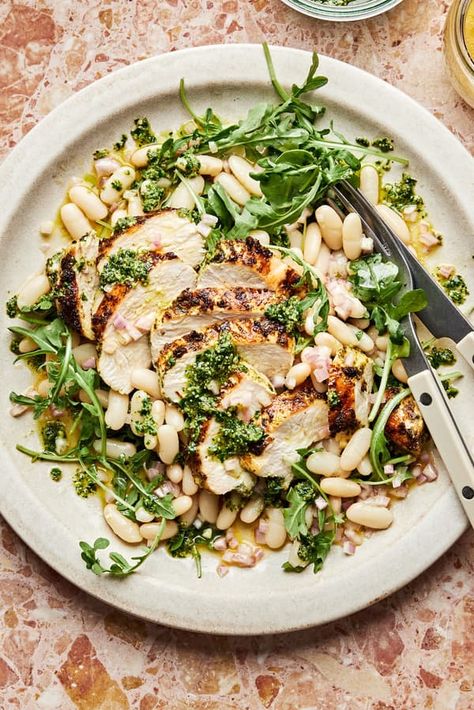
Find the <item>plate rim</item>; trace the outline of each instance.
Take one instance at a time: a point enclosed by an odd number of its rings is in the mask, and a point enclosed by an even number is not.
[[[250,624],[235,625],[231,619],[217,627],[209,627],[209,622],[200,620],[190,624],[176,616],[164,619],[130,607],[130,603],[108,593],[109,587],[118,584],[116,580],[97,579],[83,567],[78,578],[74,563],[66,568],[61,567],[61,557],[52,553],[40,538],[36,539],[28,537],[29,528],[24,519],[12,505],[8,494],[0,500],[0,511],[8,523],[30,548],[54,570],[84,591],[103,602],[129,613],[154,622],[188,630],[226,634],[243,634],[252,635],[292,631],[326,623],[359,611],[396,591],[423,572],[453,544],[468,526],[453,490],[447,490],[436,502],[435,509],[442,504],[452,512],[452,527],[447,531],[443,541],[433,545],[428,515],[420,525],[424,541],[431,544],[421,563],[408,565],[404,575],[400,575],[397,582],[385,585],[375,597],[371,594],[355,603],[348,603],[342,611],[326,614],[321,620],[310,615],[299,621],[293,620],[262,627],[261,622],[253,620]],[[99,79],[73,95],[54,109],[27,134],[9,154],[0,167],[0,183],[5,190],[5,177],[17,158],[21,156],[47,131],[77,102],[82,102],[97,93],[97,89],[116,80],[119,74],[123,77],[141,72],[146,65],[165,63],[172,57],[184,56],[191,54],[213,52],[237,53],[248,52],[261,53],[261,44],[208,45],[181,50],[152,57],[130,65]],[[472,159],[469,153],[448,129],[427,110],[401,91],[363,70],[341,61],[321,55],[330,72],[332,66],[344,66],[346,72],[358,74],[372,86],[384,86],[389,95],[395,96],[419,115],[423,116],[425,121],[435,127],[437,133],[443,132],[451,152],[458,152],[460,159]],[[300,49],[272,46],[271,50],[277,55],[297,53],[309,58],[310,52]],[[0,223],[9,221],[10,210],[6,210],[5,214],[0,215]],[[10,462],[10,454],[5,450],[5,462]],[[30,497],[35,498],[32,490],[25,486]],[[0,469],[0,477],[5,479],[6,475]],[[16,466],[11,462],[12,470]],[[82,563],[77,553],[78,562]]]
[[[308,7],[302,7],[297,4],[296,0],[281,0],[281,2],[291,9],[297,12],[313,19],[319,19],[324,21],[341,23],[344,22],[355,22],[373,18],[390,11],[400,4],[404,0],[391,0],[389,5],[379,7],[365,10],[361,9],[359,14],[357,14],[357,8],[351,8],[349,5],[346,10],[349,14],[352,9],[352,14],[340,15],[336,12],[331,13],[331,9],[325,10],[321,7],[315,7],[313,10]]]

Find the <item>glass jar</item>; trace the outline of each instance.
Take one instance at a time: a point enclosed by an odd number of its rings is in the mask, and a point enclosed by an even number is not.
[[[444,40],[444,48],[447,68],[451,80],[455,89],[470,106],[474,107],[474,0],[454,0],[449,10],[446,22]]]

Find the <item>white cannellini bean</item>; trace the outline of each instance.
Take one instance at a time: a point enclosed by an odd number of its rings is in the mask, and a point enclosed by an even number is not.
[[[177,484],[181,482],[183,478],[183,467],[179,464],[172,464],[166,467],[166,474],[169,480]]]
[[[294,249],[303,250],[303,233],[298,230],[292,230],[288,232],[288,236],[291,248]]]
[[[360,175],[360,190],[369,202],[375,205],[379,202],[379,173],[373,165],[365,165],[361,168]]]
[[[310,455],[307,460],[307,466],[310,471],[319,475],[330,476],[337,475],[340,471],[340,457],[336,454],[325,451],[315,452]]]
[[[78,363],[82,368],[87,361],[96,361],[97,357],[97,352],[96,347],[94,343],[83,343],[73,348],[72,354],[77,363]]]
[[[411,241],[411,236],[408,227],[402,218],[398,213],[388,206],[383,204],[377,204],[376,208],[382,218],[392,230],[401,240],[404,244],[409,245]]]
[[[254,166],[242,157],[235,155],[231,155],[228,160],[229,167],[235,177],[248,193],[258,197],[262,196],[262,190],[259,182],[250,176],[250,172],[258,172],[259,170],[258,166]]]
[[[199,503],[197,494],[193,498],[193,503],[191,508],[187,512],[180,516],[180,522],[186,525],[191,525],[196,518],[198,511]]]
[[[86,234],[92,231],[92,226],[84,214],[79,208],[78,206],[72,203],[67,203],[61,207],[60,212],[61,219],[64,226],[67,231],[74,240],[79,239]]]
[[[17,295],[17,303],[19,308],[29,307],[35,304],[40,298],[51,290],[51,286],[49,280],[45,274],[41,273],[42,274],[37,274],[29,278],[20,289]]]
[[[42,236],[50,236],[52,233],[54,229],[54,222],[50,220],[48,220],[41,223],[39,231]]]
[[[157,427],[163,425],[165,417],[165,408],[166,410],[165,403],[161,400],[156,400],[152,403],[151,414],[154,422]]]
[[[322,238],[328,247],[332,250],[340,250],[342,247],[342,241],[343,237],[342,232],[342,220],[334,209],[328,205],[322,205],[315,211],[315,216],[321,231]]]
[[[268,246],[270,243],[270,235],[264,230],[257,229],[249,231],[249,235],[258,241],[259,241],[262,246]]]
[[[136,446],[130,442],[125,442],[114,439],[107,439],[106,444],[106,454],[109,458],[118,459],[122,456],[129,458],[137,453]],[[101,450],[101,440],[95,440],[93,444],[94,450],[99,453]]]
[[[125,190],[127,190],[131,186],[135,179],[135,171],[132,166],[122,166],[114,172],[106,181],[100,195],[101,200],[108,205],[118,201]]]
[[[320,332],[316,335],[315,340],[316,345],[329,347],[331,351],[331,356],[335,356],[337,352],[342,346],[341,342],[329,333]]]
[[[137,520],[141,523],[149,523],[153,521],[155,517],[152,513],[150,513],[142,507],[139,507],[135,512],[135,516]]]
[[[43,397],[47,397],[49,393],[52,386],[52,384],[48,378],[42,380],[36,385],[36,389],[39,396]]]
[[[351,318],[350,320],[350,324],[361,330],[366,330],[369,326],[371,321],[367,318]]]
[[[196,176],[191,178],[187,178],[186,182],[181,182],[175,189],[168,201],[167,206],[173,209],[192,209],[195,207],[195,203],[193,193],[197,195],[201,195],[204,189],[205,182],[202,176]]]
[[[378,351],[386,352],[388,345],[388,336],[378,336],[375,340],[375,345]]]
[[[136,543],[141,542],[143,538],[137,523],[122,515],[118,510],[115,504],[109,503],[104,506],[103,513],[104,517],[107,523],[112,530],[119,538],[128,543]]]
[[[231,199],[239,205],[242,206],[250,199],[251,195],[234,176],[223,172],[215,178],[215,181],[219,183]]]
[[[358,502],[353,504],[347,509],[346,514],[347,518],[352,522],[374,529],[385,529],[389,527],[393,521],[393,514],[389,509],[378,506],[371,505],[365,502]]]
[[[347,346],[358,346],[359,342],[353,330],[351,330],[350,326],[342,321],[338,318],[330,315],[328,318],[328,333],[331,335],[341,343]]]
[[[339,497],[333,496],[329,496],[329,503],[334,513],[340,513],[342,508],[342,499]]]
[[[106,218],[108,213],[108,208],[91,189],[83,185],[78,185],[71,188],[68,193],[70,201],[78,206],[86,216],[89,219],[93,221],[102,220]]]
[[[224,504],[219,513],[216,521],[216,525],[217,529],[222,530],[227,530],[234,523],[238,513],[238,510],[232,510]]]
[[[23,337],[18,344],[18,349],[21,354],[32,352],[38,349],[39,347],[37,343],[29,337]]]
[[[193,476],[191,468],[186,464],[183,469],[182,487],[183,491],[186,495],[194,495],[198,490],[198,486],[195,482]]]
[[[352,330],[357,340],[357,347],[364,352],[369,353],[373,351],[375,346],[374,342],[367,333],[356,327],[348,323],[347,326],[350,330]]]
[[[107,427],[113,430],[120,430],[125,424],[127,419],[129,404],[129,399],[128,395],[117,392],[113,390],[109,390],[108,406],[105,415],[105,420]]]
[[[342,498],[355,497],[359,495],[361,491],[360,485],[354,481],[343,479],[345,478],[331,477],[329,478],[323,478],[320,482],[321,489],[327,494]]]
[[[357,470],[361,476],[369,476],[372,472],[372,465],[370,461],[370,458],[367,454],[366,457],[365,455],[359,464],[358,463]]]
[[[166,404],[165,413],[165,420],[166,424],[169,424],[175,428],[178,433],[184,429],[184,419],[183,415],[181,411],[176,405]]]
[[[303,383],[311,373],[311,369],[309,365],[305,362],[301,362],[291,367],[287,374],[285,381],[285,384],[288,389],[293,389],[297,386]]]
[[[343,250],[346,256],[350,260],[354,260],[360,257],[362,249],[362,225],[360,217],[357,213],[349,213],[344,220],[342,229],[343,243]]]
[[[249,524],[254,522],[260,515],[264,508],[264,500],[262,496],[257,494],[252,494],[252,495],[244,507],[240,510],[240,519],[245,523]]]
[[[133,152],[130,158],[130,162],[136,167],[141,168],[147,166],[149,161],[148,152],[153,149],[157,148],[157,144],[149,144],[138,149]]]
[[[144,213],[142,201],[140,194],[137,190],[128,190],[124,193],[124,197],[127,201],[127,216],[131,216],[135,217],[142,216]]]
[[[121,219],[127,217],[127,211],[124,209],[117,209],[112,213],[110,221],[111,221],[111,226],[114,227],[120,218]]]
[[[331,253],[329,247],[323,242],[320,247],[316,262],[314,265],[317,272],[321,280],[325,281],[327,275],[329,264],[330,257]]]
[[[152,397],[158,399],[161,397],[161,389],[158,376],[155,370],[143,368],[136,368],[132,370],[130,377],[132,386],[137,389],[143,390]]]
[[[351,471],[357,468],[369,450],[370,446],[372,433],[371,429],[367,427],[364,427],[359,429],[354,433],[341,454],[340,463],[341,469],[347,471]]]
[[[102,407],[106,409],[108,405],[109,392],[105,390],[101,389],[96,389],[95,393]],[[84,390],[80,390],[79,397],[80,401],[84,402],[91,403],[91,401],[88,395]]]
[[[272,549],[277,549],[283,546],[287,538],[287,536],[283,514],[282,510],[278,508],[267,508],[265,512],[265,517],[267,521],[267,528],[265,532],[265,544]]]
[[[185,495],[181,495],[173,500],[172,505],[176,515],[177,516],[183,515],[191,509],[193,504],[193,500],[192,497]]]
[[[199,161],[200,166],[198,171],[200,175],[205,175],[214,177],[221,173],[223,169],[223,162],[221,159],[214,156],[204,155],[197,155],[195,156]]]
[[[161,523],[157,522],[150,522],[141,525],[139,529],[142,536],[147,540],[151,541],[155,539],[161,527]],[[178,526],[176,522],[172,520],[167,520],[164,527],[163,532],[160,539],[161,541],[169,539],[178,533]]]
[[[320,251],[322,240],[321,232],[319,227],[315,222],[308,225],[305,233],[303,255],[305,260],[312,265],[315,265]]]
[[[391,371],[394,377],[404,384],[408,383],[408,376],[405,368],[400,358],[394,361],[392,366]]]
[[[130,426],[134,435],[143,435],[143,433],[139,431],[138,425],[142,422],[143,418],[142,409],[143,411],[144,403],[150,398],[145,391],[138,390],[131,396],[130,407]]]
[[[168,424],[163,424],[157,429],[158,441],[158,450],[160,459],[166,464],[172,464],[179,451],[179,442],[178,433],[174,427]]]
[[[212,524],[216,523],[219,509],[219,501],[218,496],[206,490],[201,490],[199,494],[199,511],[200,515],[203,520]]]

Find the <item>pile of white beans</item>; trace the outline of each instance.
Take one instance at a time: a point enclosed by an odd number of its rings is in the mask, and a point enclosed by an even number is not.
[[[227,500],[199,487],[189,466],[174,463],[179,451],[185,422],[180,408],[163,401],[157,372],[149,369],[134,369],[130,375],[134,390],[131,396],[99,388],[96,393],[105,411],[105,422],[110,431],[119,431],[128,423],[135,435],[142,436],[144,447],[156,452],[167,481],[155,493],[162,495],[171,492],[176,520],[167,520],[161,539],[166,540],[178,533],[178,523],[201,525],[209,523],[226,534],[215,543],[226,565],[252,566],[262,557],[249,544],[237,542],[237,523],[256,526],[255,541],[272,549],[280,549],[288,540],[281,508],[265,507],[263,485],[259,482],[243,507],[229,505]],[[346,521],[342,534],[355,545],[361,544],[366,530],[386,529],[393,522],[393,514],[384,502],[390,492],[383,488],[371,499],[350,476],[355,473],[360,477],[371,475],[369,456],[371,429],[363,426],[349,437],[339,436],[319,443],[323,450],[312,453],[307,460],[308,470],[320,477],[320,485],[335,512],[341,511],[345,500],[352,501],[345,509]],[[158,147],[153,143],[125,155],[127,163],[108,157],[95,160],[97,186],[79,178],[71,179],[66,201],[60,209],[61,222],[73,240],[97,229],[99,221],[108,220],[112,227],[122,217],[143,215],[142,190],[132,188],[138,171],[148,165],[148,152]],[[348,263],[373,250],[372,240],[365,236],[359,216],[353,213],[342,219],[330,205],[322,205],[313,212],[305,210],[298,221],[286,227],[291,248],[314,268],[323,283],[333,277],[346,280]],[[204,192],[206,180],[218,183],[235,203],[242,206],[253,196],[262,197],[260,183],[250,175],[261,169],[237,154],[223,159],[214,155],[198,155],[199,173],[183,181],[168,194],[166,207],[194,209],[196,197]],[[349,290],[350,312],[347,318],[339,317],[331,305],[327,331],[314,336],[314,346],[326,348],[332,359],[343,346],[357,347],[381,365],[387,349],[387,336],[380,336],[365,316],[365,307]],[[127,543],[152,542],[162,522],[142,507],[136,511],[137,523],[122,515],[111,496],[104,508],[104,519],[115,534]],[[371,164],[361,168],[360,190],[374,204],[382,217],[405,244],[411,244],[410,231],[401,216],[385,204],[380,204],[379,174]],[[310,348],[306,348],[284,377],[276,378],[274,387],[292,390],[310,377],[317,391],[324,392],[328,385],[315,379]],[[32,275],[18,293],[18,306],[31,306],[50,290],[49,280],[44,271]],[[94,367],[98,356],[94,345],[75,336],[73,355],[82,367]],[[136,445],[110,437],[107,441],[107,455],[112,458],[136,454]],[[154,425],[153,433],[140,434],[145,400],[151,400],[150,415]],[[264,246],[270,243],[270,235],[261,229],[249,233]],[[32,351],[38,346],[27,336],[18,344],[21,353]],[[400,360],[392,368],[393,375],[405,384],[407,376]],[[313,312],[309,309],[305,316],[305,330],[310,337],[314,332]],[[52,385],[46,378],[36,385],[35,393],[45,396]],[[317,520],[317,508],[312,504],[305,515],[308,528]],[[298,542],[294,541],[290,551],[290,562],[298,565]],[[50,222],[41,225],[42,236],[50,236],[54,225]],[[169,188],[172,184],[164,177],[162,187]],[[17,407],[13,415],[22,414],[25,408]],[[80,392],[81,401],[87,401],[87,394]],[[99,440],[93,446],[101,449]]]

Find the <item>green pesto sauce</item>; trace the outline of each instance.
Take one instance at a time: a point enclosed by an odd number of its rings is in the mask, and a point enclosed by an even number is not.
[[[460,305],[464,303],[469,293],[467,286],[464,279],[460,274],[456,274],[448,278],[443,277],[439,272],[439,269],[435,269],[435,276],[440,284],[454,303]]]
[[[217,412],[215,416],[220,425],[220,429],[217,435],[213,439],[212,445],[209,448],[209,453],[220,461],[224,461],[229,458],[242,455],[247,451],[252,443],[260,442],[264,435],[263,429],[252,423],[245,423],[237,417],[237,412],[234,407],[221,412]]]
[[[110,257],[101,273],[99,283],[101,289],[104,290],[107,285],[124,284],[128,286],[133,286],[139,282],[144,285],[148,283],[149,273],[152,267],[152,262],[150,257],[145,254],[129,249],[120,249]]]
[[[430,363],[434,369],[438,369],[442,365],[451,365],[456,362],[456,358],[454,354],[451,349],[447,348],[440,348],[433,346],[430,351],[426,356]]]
[[[300,298],[293,296],[288,299],[280,303],[270,305],[265,312],[266,317],[279,323],[285,327],[286,332],[290,334],[294,333],[301,320],[302,315]]]
[[[157,431],[156,424],[151,414],[152,406],[152,402],[150,397],[143,398],[142,406],[140,412],[141,417],[140,421],[135,422],[135,427],[138,433],[143,435],[147,434],[154,435]]]
[[[130,134],[139,147],[156,142],[157,140],[156,136],[151,127],[149,120],[145,117],[141,117],[134,120],[135,128],[131,130]]]
[[[186,429],[189,437],[188,450],[192,454],[196,449],[201,427],[204,422],[216,414],[217,397],[214,393],[214,384],[220,388],[228,379],[232,373],[244,370],[244,366],[228,334],[222,334],[215,346],[198,354],[194,364],[189,366],[186,370],[186,384],[184,395],[179,404],[186,417]]]
[[[415,205],[418,213],[422,216],[426,216],[426,212],[423,198],[416,194],[415,188],[417,180],[404,172],[400,181],[393,183],[387,183],[382,186],[382,192],[383,202],[401,212],[409,205]]]

